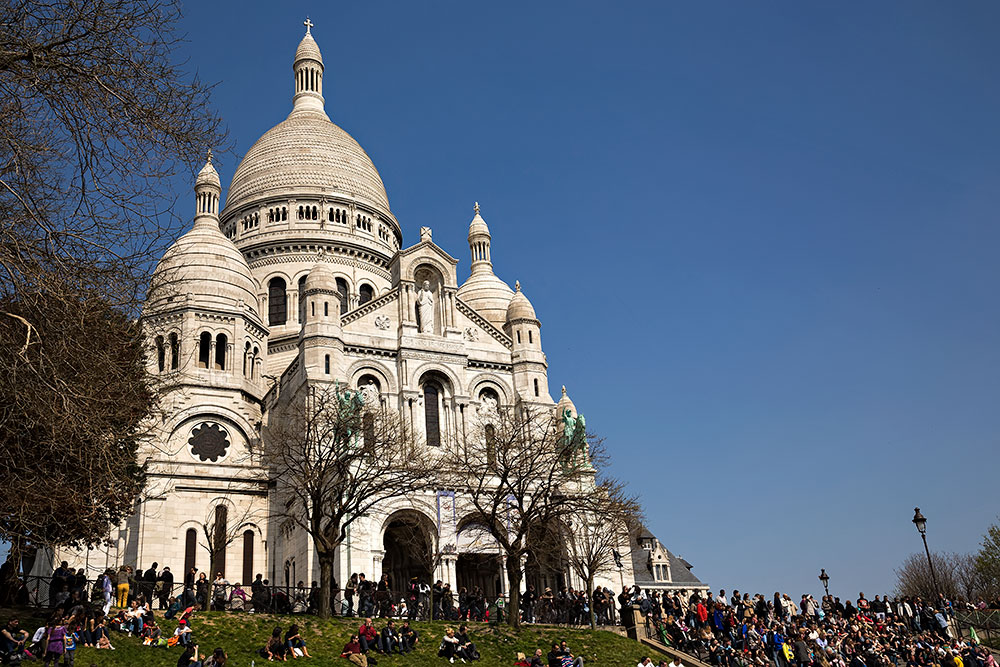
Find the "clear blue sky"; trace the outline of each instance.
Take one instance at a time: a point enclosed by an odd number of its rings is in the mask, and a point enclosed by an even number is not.
[[[239,155],[290,110],[291,60],[308,13],[326,62],[324,90],[330,115],[366,148],[380,171],[409,246],[422,225],[433,226],[435,241],[461,260],[460,280],[468,274],[467,226],[477,199],[492,230],[495,268],[511,284],[518,278],[539,314],[553,392],[566,383],[576,404],[615,454],[614,469],[644,500],[652,530],[714,588],[820,593],[816,574],[825,566],[836,594],[880,593],[892,588],[896,563],[922,546],[910,520],[915,504],[928,516],[931,547],[951,551],[971,550],[1000,509],[997,482],[1000,418],[999,226],[1000,194],[1000,3],[890,2],[724,3],[716,2],[584,3],[188,2],[185,53],[204,79],[219,82],[213,100],[228,124]],[[232,155],[219,169],[225,186],[236,168]]]

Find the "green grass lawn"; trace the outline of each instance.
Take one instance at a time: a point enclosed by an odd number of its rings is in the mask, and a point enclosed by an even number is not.
[[[357,630],[358,620],[334,618],[323,621],[309,616],[289,616],[195,612],[192,623],[194,637],[202,653],[208,655],[217,647],[222,647],[230,657],[227,666],[242,667],[267,663],[256,652],[266,641],[275,626],[280,626],[284,632],[291,623],[299,623],[301,636],[306,639],[312,659],[299,659],[294,662],[304,665],[349,667],[353,664],[338,656],[350,635]],[[470,634],[483,658],[476,664],[482,667],[511,667],[519,651],[531,656],[537,647],[547,652],[553,642],[566,640],[574,654],[582,656],[587,666],[596,665],[634,666],[642,656],[649,655],[655,662],[665,658],[634,641],[611,632],[561,628],[549,626],[526,626],[516,633],[504,626],[494,629],[485,624],[469,623]],[[181,647],[165,648],[144,647],[140,640],[112,631],[111,636],[115,651],[80,648],[76,656],[76,667],[88,667],[93,664],[103,667],[129,666],[174,667],[182,651]],[[442,622],[417,622],[412,625],[421,635],[416,651],[404,656],[377,656],[379,667],[441,667],[449,663],[436,654],[444,629],[450,625]],[[32,610],[0,610],[0,624],[15,612],[21,620],[21,627],[31,633],[44,622],[45,614]],[[165,636],[171,635],[176,627],[174,621],[164,621],[158,612],[158,619]],[[376,620],[376,629],[381,630],[385,623]]]

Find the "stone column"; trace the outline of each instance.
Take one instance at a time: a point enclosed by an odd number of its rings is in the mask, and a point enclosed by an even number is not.
[[[444,583],[450,583],[457,596],[457,579],[456,575],[457,555],[455,554],[442,555],[441,573],[440,577]]]
[[[372,574],[370,580],[376,586],[380,580],[383,573],[382,569],[385,552],[382,550],[372,550]]]

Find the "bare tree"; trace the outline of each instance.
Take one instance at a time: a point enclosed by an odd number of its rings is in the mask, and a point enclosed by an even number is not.
[[[242,506],[234,502],[221,502],[213,506],[208,512],[202,525],[202,529],[204,540],[201,545],[209,555],[210,565],[210,577],[224,569],[223,565],[228,547],[241,536],[247,528],[256,524],[261,519],[252,503],[243,503]],[[235,515],[231,516],[229,511],[231,507],[237,510]]]
[[[322,386],[301,391],[271,417],[276,426],[265,429],[263,441],[264,458],[278,484],[274,518],[280,522],[289,522],[307,531],[311,537],[320,567],[320,616],[330,615],[330,592],[336,550],[347,537],[348,528],[359,518],[392,498],[409,495],[428,486],[436,466],[418,447],[395,413],[384,408],[367,406],[360,392]]]
[[[897,593],[904,596],[919,597],[931,600],[936,599],[939,592],[952,599],[958,596],[959,590],[955,575],[957,567],[958,555],[934,552],[930,554],[934,565],[934,573],[938,579],[936,587],[925,553],[914,553],[907,557],[896,571],[897,579]]]
[[[100,542],[110,530],[133,511],[135,500],[145,484],[145,468],[137,463],[137,451],[146,434],[147,417],[154,405],[153,393],[146,381],[145,356],[138,325],[95,293],[82,292],[72,298],[52,301],[41,295],[25,293],[17,301],[0,299],[0,307],[26,320],[43,320],[47,336],[22,349],[20,325],[10,318],[0,318],[0,357],[7,362],[0,375],[0,446],[8,463],[0,474],[0,537],[11,543],[9,573],[16,574],[24,547],[87,546]]]
[[[174,60],[179,3],[168,0],[12,0],[0,4],[0,383],[0,441],[9,460],[32,464],[5,466],[0,476],[3,509],[0,536],[12,543],[11,560],[19,560],[22,546],[78,545],[95,542],[131,511],[143,484],[143,470],[135,461],[141,421],[153,406],[149,380],[144,368],[141,329],[130,321],[143,294],[149,269],[172,232],[172,176],[191,173],[208,148],[226,140],[218,117],[208,106],[209,90]]]
[[[641,507],[636,497],[628,495],[623,484],[613,479],[606,479],[590,494],[583,499],[585,503],[577,517],[565,532],[569,546],[569,562],[579,577],[587,582],[586,589],[588,596],[594,590],[596,577],[617,571],[615,556],[620,551],[627,551],[631,534],[643,520]],[[596,629],[596,612],[591,602],[589,620],[592,629]]]
[[[461,500],[496,541],[506,560],[506,570],[510,587],[509,624],[517,628],[520,624],[520,587],[524,574],[522,560],[529,555],[533,546],[529,538],[544,532],[557,530],[586,506],[581,499],[592,490],[595,465],[603,456],[597,442],[588,448],[583,432],[578,432],[575,438],[568,438],[564,422],[555,418],[551,408],[519,405],[500,407],[488,422],[457,451],[445,473],[453,475],[455,487],[462,490]]]

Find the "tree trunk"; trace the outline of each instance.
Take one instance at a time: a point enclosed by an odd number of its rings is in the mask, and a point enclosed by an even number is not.
[[[320,576],[318,614],[321,618],[328,618],[331,614],[331,583],[333,574],[334,556],[334,552],[332,551],[318,551],[317,556],[320,567]]]
[[[594,577],[592,573],[589,573],[587,580],[587,588],[585,592],[588,597],[590,598],[588,608],[589,606],[590,625],[592,630],[596,630],[596,611],[594,607],[594,600],[592,596],[592,592],[595,588],[594,583]]]
[[[520,555],[508,555],[506,565],[509,587],[509,603],[507,608],[509,618],[508,622],[511,627],[516,629],[520,629],[520,587],[522,578],[522,574],[520,566]]]
[[[10,544],[6,561],[3,566],[4,576],[4,580],[0,582],[0,603],[7,605],[12,604],[17,591],[21,565],[23,540],[20,538],[14,538]]]

